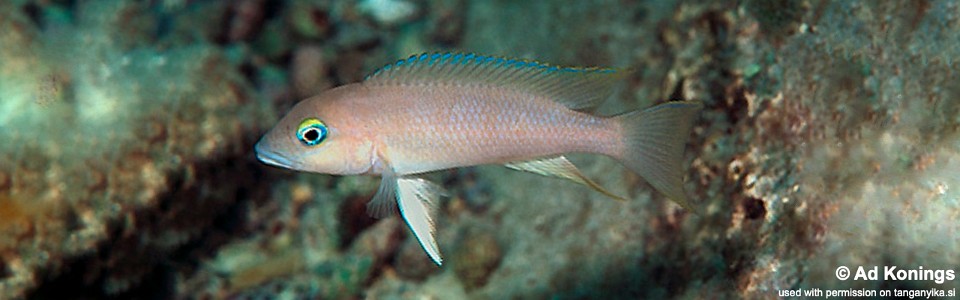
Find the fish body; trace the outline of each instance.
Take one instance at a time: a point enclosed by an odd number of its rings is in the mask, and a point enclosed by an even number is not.
[[[691,208],[682,190],[682,174],[680,165],[687,136],[702,104],[696,102],[678,101],[615,116],[598,116],[588,112],[609,96],[613,85],[627,73],[610,69],[557,67],[539,63],[469,54],[437,54],[413,56],[378,70],[362,82],[341,86],[299,102],[256,146],[257,158],[269,164],[297,170],[340,175],[382,175],[381,186],[368,207],[372,215],[380,217],[392,214],[397,208],[429,256],[439,265],[442,261],[435,239],[432,216],[437,199],[443,192],[441,188],[417,176],[432,171],[487,164],[503,164],[511,168],[566,179],[589,186],[610,197],[622,199],[584,176],[563,155],[567,153],[593,153],[613,157],[644,178],[656,188],[686,208]]]
[[[388,86],[358,87],[371,96],[369,104],[391,112],[381,113],[371,119],[371,128],[377,129],[366,133],[373,142],[378,156],[388,160],[393,172],[400,174],[415,174],[453,168],[486,164],[501,164],[572,152],[611,153],[619,147],[617,123],[585,113],[571,110],[556,102],[546,98],[500,87],[439,85],[435,86]],[[377,175],[384,170],[374,170]]]

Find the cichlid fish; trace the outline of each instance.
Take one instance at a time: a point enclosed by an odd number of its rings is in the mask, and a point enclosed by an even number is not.
[[[415,55],[388,65],[374,72],[361,82],[338,87],[297,103],[255,146],[257,158],[267,164],[296,170],[339,175],[379,174],[382,178],[378,191],[366,207],[373,217],[384,217],[399,212],[429,257],[439,266],[443,262],[434,235],[433,213],[442,189],[417,175],[433,171],[485,164],[503,164],[510,168],[567,179],[590,187],[612,198],[622,199],[586,177],[564,157],[565,153],[594,153],[612,157],[643,178],[658,190],[687,209],[692,209],[682,189],[682,162],[685,143],[702,106],[699,102],[678,101],[613,116],[597,116],[588,112],[610,96],[614,84],[629,72],[611,69],[558,67],[542,63],[471,54],[436,53]]]

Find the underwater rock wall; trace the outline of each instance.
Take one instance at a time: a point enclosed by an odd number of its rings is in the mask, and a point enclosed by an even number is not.
[[[147,5],[110,1],[93,1],[67,8],[55,4],[1,3],[0,64],[0,140],[0,181],[0,298],[10,299],[29,291],[60,293],[37,285],[77,269],[86,270],[74,278],[73,286],[96,285],[109,295],[137,286],[164,257],[207,230],[221,210],[226,210],[236,199],[237,190],[252,181],[248,148],[256,136],[254,129],[269,125],[274,116],[271,107],[255,99],[253,91],[221,49],[205,43],[161,43],[152,32],[156,23]],[[237,171],[225,187],[216,175],[226,170]]]
[[[816,229],[822,244],[798,270],[804,267],[807,277],[793,285],[801,287],[852,288],[949,289],[958,287],[957,281],[940,284],[929,281],[836,281],[833,271],[839,266],[897,266],[901,269],[953,269],[960,265],[960,257],[951,254],[960,250],[960,224],[953,221],[960,212],[960,193],[956,192],[960,125],[960,55],[953,32],[960,28],[960,5],[949,1],[926,1],[900,5],[893,3],[820,3],[806,8],[817,23],[803,32],[772,44],[781,60],[759,64],[761,71],[755,76],[758,83],[769,80],[779,82],[779,91],[769,97],[772,107],[793,107],[788,109],[772,109],[766,118],[782,119],[784,114],[795,115],[806,122],[790,130],[797,139],[782,146],[796,148],[792,155],[794,176],[767,175],[747,170],[746,177],[756,173],[754,188],[746,192],[756,195],[788,212],[821,214],[823,229]],[[762,29],[765,21],[759,18]]]
[[[245,296],[344,298],[622,298],[626,297],[773,298],[783,288],[956,289],[957,281],[939,284],[928,281],[838,281],[833,272],[840,266],[896,265],[902,268],[955,268],[960,265],[957,217],[960,213],[960,80],[956,32],[960,32],[960,6],[950,1],[879,2],[863,1],[749,1],[722,3],[595,1],[465,1],[461,0],[263,1],[16,1],[0,2],[0,238],[0,298],[103,297],[219,298]],[[702,213],[684,212],[612,159],[583,155],[571,157],[587,176],[633,200],[621,203],[567,182],[488,165],[429,175],[451,192],[440,206],[437,236],[447,262],[440,269],[431,263],[399,218],[370,219],[364,206],[376,190],[378,179],[294,173],[261,165],[253,158],[252,143],[298,100],[335,85],[357,81],[374,68],[412,54],[446,49],[540,60],[556,64],[632,67],[637,70],[599,113],[614,114],[674,99],[702,100],[706,106],[688,144],[685,188]]]

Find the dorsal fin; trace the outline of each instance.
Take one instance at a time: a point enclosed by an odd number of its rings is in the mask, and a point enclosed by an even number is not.
[[[526,91],[551,98],[574,110],[590,109],[597,106],[612,94],[614,84],[627,75],[629,71],[606,68],[561,67],[538,62],[468,53],[424,53],[400,60],[376,70],[365,78],[364,83],[374,85],[439,84],[484,85],[501,86]]]

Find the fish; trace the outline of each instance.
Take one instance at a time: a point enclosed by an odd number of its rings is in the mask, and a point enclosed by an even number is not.
[[[439,199],[447,193],[442,187],[423,178],[423,174],[443,170],[481,165],[498,164],[509,168],[567,180],[587,186],[611,198],[625,200],[585,176],[564,155],[571,153],[592,153],[614,158],[681,207],[696,212],[683,191],[683,162],[685,145],[702,108],[700,101],[669,101],[646,109],[605,116],[592,112],[613,93],[615,85],[629,74],[630,70],[593,67],[564,67],[533,61],[467,53],[424,53],[401,59],[376,70],[360,82],[335,87],[297,103],[255,145],[256,157],[265,164],[293,170],[335,175],[380,175],[380,186],[366,207],[369,215],[379,218],[399,214],[431,260],[440,267],[443,261],[436,239],[435,216]]]

